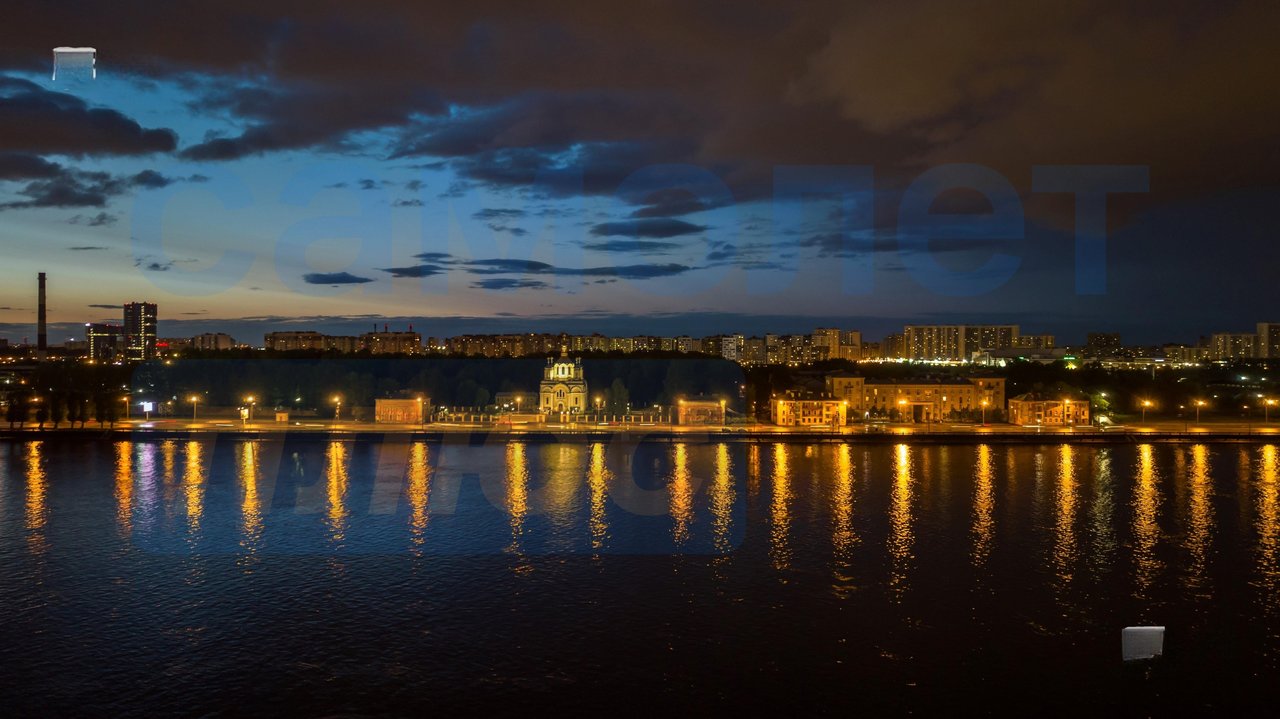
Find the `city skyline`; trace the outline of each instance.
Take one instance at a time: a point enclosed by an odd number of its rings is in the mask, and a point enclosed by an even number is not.
[[[1252,40],[1276,10],[1242,5],[1207,16],[1189,33],[1176,9],[1138,14],[1122,7],[1001,13],[1019,43],[991,47],[966,10],[930,2],[899,10],[670,7],[684,22],[656,26],[635,9],[603,11],[573,4],[540,15],[536,33],[518,8],[481,18],[466,11],[330,9],[287,21],[268,3],[132,13],[93,7],[45,18],[34,8],[16,8],[12,25],[25,31],[0,49],[0,232],[11,251],[0,302],[0,334],[18,341],[35,318],[23,282],[37,270],[62,277],[50,315],[52,329],[101,320],[91,312],[107,296],[155,301],[196,334],[211,320],[282,329],[291,322],[430,321],[550,327],[586,315],[600,331],[639,331],[646,318],[660,317],[693,334],[703,321],[783,332],[838,321],[876,331],[907,323],[1018,322],[1066,335],[1111,328],[1144,343],[1189,339],[1185,332],[1241,330],[1275,311],[1275,176],[1265,159],[1278,102],[1263,86],[1224,90],[1213,72],[1248,80],[1263,63],[1226,54],[1231,46],[1272,47]],[[961,219],[944,220],[927,250],[901,223],[904,191],[934,169],[961,162],[987,167],[1016,193],[1020,232],[988,240]],[[1103,282],[1082,292],[1079,278],[1099,268],[1081,265],[1072,195],[1031,179],[1044,167],[1139,168],[1149,187],[1108,192]],[[97,48],[97,79],[51,78],[50,49],[72,42]],[[173,27],[221,26],[230,21],[244,30],[236,42],[217,47],[167,43]],[[882,47],[863,26],[903,27],[916,63],[867,63]],[[940,195],[937,211],[982,212],[986,203],[969,190]],[[673,42],[672,26],[697,27],[719,51]],[[1016,271],[993,279],[979,270],[994,254],[1015,258]],[[1178,91],[1151,94],[1143,79],[1155,71]],[[960,287],[929,281],[929,272],[967,277]],[[1077,42],[1042,42],[1071,26]],[[944,268],[912,271],[922,253]],[[836,199],[799,199],[815,185]],[[1196,256],[1214,257],[1224,271],[1206,271]],[[360,108],[343,103],[355,88],[365,93]],[[1126,38],[1142,32],[1142,52]]]

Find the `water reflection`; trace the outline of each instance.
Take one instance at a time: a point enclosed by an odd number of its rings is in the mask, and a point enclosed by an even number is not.
[[[1258,536],[1257,555],[1258,571],[1262,593],[1262,604],[1271,612],[1276,612],[1280,591],[1280,449],[1275,445],[1264,445],[1260,450],[1255,528]]]
[[[1133,522],[1135,574],[1135,583],[1138,596],[1144,596],[1160,569],[1159,559],[1154,555],[1159,536],[1158,514],[1160,499],[1157,483],[1158,477],[1154,457],[1154,447],[1148,443],[1139,446],[1138,468],[1133,503]]]
[[[185,502],[187,523],[189,533],[193,538],[199,533],[201,520],[203,515],[204,486],[205,482],[203,457],[204,449],[199,442],[195,440],[186,442],[184,475],[182,485]]]
[[[116,514],[117,524],[122,535],[126,537],[130,535],[132,528],[133,496],[134,492],[134,477],[132,464],[133,454],[133,448],[132,443],[126,441],[115,443],[114,491],[117,509]]]
[[[913,481],[910,448],[905,444],[897,444],[894,451],[894,480],[891,493],[890,516],[890,530],[888,546],[891,560],[890,591],[895,601],[900,601],[907,587],[907,578],[912,556],[913,535],[912,522],[912,505]]]
[[[43,443],[38,441],[27,443],[26,464],[26,482],[27,486],[26,499],[25,524],[29,549],[33,554],[42,555],[48,550],[47,539],[44,532],[48,517],[47,495],[48,489],[48,480],[43,458]]]
[[[1056,513],[1053,555],[1056,575],[1061,582],[1066,583],[1072,579],[1077,555],[1075,531],[1075,521],[1077,502],[1077,483],[1075,473],[1075,449],[1070,445],[1064,444],[1059,447],[1059,469],[1055,495]]]
[[[340,544],[344,541],[347,525],[348,513],[346,505],[346,496],[349,482],[347,448],[342,442],[334,441],[329,443],[326,453],[325,471],[326,483],[326,518],[333,543]]]
[[[241,525],[242,535],[241,546],[250,554],[255,553],[261,538],[263,527],[262,512],[258,486],[260,481],[260,446],[258,442],[245,442],[239,446],[239,476],[243,489],[243,497],[241,507]]]
[[[689,526],[692,521],[693,507],[693,492],[689,466],[688,447],[683,443],[677,443],[673,449],[673,475],[669,487],[669,511],[673,521],[672,536],[677,548],[689,539]]]
[[[591,456],[587,470],[587,498],[588,504],[587,529],[591,536],[591,549],[596,552],[604,548],[605,542],[609,535],[609,523],[605,516],[605,503],[610,479],[608,467],[605,462],[604,444],[597,442],[591,445]]]
[[[836,463],[833,492],[831,496],[833,532],[832,540],[834,552],[838,563],[847,563],[852,548],[857,542],[852,520],[854,499],[853,494],[854,470],[851,445],[843,443],[836,448]]]
[[[524,443],[514,442],[507,445],[506,470],[506,497],[507,509],[510,515],[510,526],[512,538],[511,551],[518,552],[520,548],[520,540],[524,530],[524,524],[528,511],[528,488],[529,476],[527,464],[527,449]]]
[[[1109,569],[1116,550],[1117,541],[1115,536],[1114,519],[1114,476],[1112,470],[1112,450],[1107,448],[1097,450],[1094,472],[1093,493],[1089,511],[1090,534],[1092,538],[1092,550],[1089,557],[1090,566],[1095,574],[1101,574]]]
[[[410,507],[410,538],[416,554],[420,554],[421,549],[425,542],[425,533],[429,517],[428,508],[431,473],[428,448],[425,443],[415,442],[409,447],[407,496]]]
[[[977,447],[973,517],[973,546],[972,561],[975,566],[983,566],[990,554],[994,528],[994,463],[990,445],[982,444]]]
[[[773,567],[780,570],[788,568],[791,558],[789,543],[790,525],[791,521],[789,503],[791,499],[789,462],[787,446],[781,443],[774,443],[773,451],[772,497],[770,507],[770,555]]]
[[[727,554],[731,549],[732,510],[735,499],[735,491],[729,447],[724,442],[716,445],[715,474],[711,489],[710,501],[712,513],[713,545],[718,553]]]
[[[1190,490],[1189,505],[1189,530],[1187,538],[1187,547],[1191,555],[1191,561],[1187,574],[1188,583],[1193,588],[1207,593],[1208,588],[1204,580],[1213,526],[1211,498],[1211,482],[1209,460],[1209,447],[1199,443],[1191,448],[1192,459],[1189,477]]]

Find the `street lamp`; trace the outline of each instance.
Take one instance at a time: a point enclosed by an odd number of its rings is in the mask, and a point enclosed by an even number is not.
[[[986,425],[985,416],[986,409],[989,403],[989,400],[984,398],[981,402],[982,422],[983,427]]]
[[[1142,422],[1146,423],[1145,422],[1145,418],[1146,414],[1148,408],[1152,406],[1152,402],[1149,400],[1143,400],[1141,404],[1142,410]]]
[[[254,395],[250,395],[245,397],[245,401],[248,405],[249,410],[248,415],[248,421],[251,422],[253,421],[253,413],[254,407],[256,403],[256,399]]]
[[[906,422],[905,415],[905,407],[908,402],[904,399],[899,399],[897,402],[899,409],[899,422]]]
[[[192,421],[195,422],[197,418],[198,395],[190,395],[189,400],[193,406],[193,410]]]
[[[131,396],[127,395],[122,398],[122,402],[124,403],[126,411],[126,420],[130,420],[130,412],[131,408],[130,397]]]
[[[1277,399],[1266,399],[1264,402],[1264,423],[1269,423],[1269,410],[1271,406],[1277,404]]]
[[[342,402],[342,397],[335,395],[332,399],[332,401],[335,405],[335,422],[340,419],[340,414]]]
[[[417,396],[416,398],[418,405],[419,422],[421,426],[425,424],[424,400],[422,396]]]
[[[1202,407],[1206,405],[1206,401],[1197,399],[1194,403],[1196,408],[1196,420],[1199,425],[1200,419],[1200,412]]]
[[[1073,421],[1071,415],[1071,399],[1064,399],[1064,408],[1065,410],[1064,415],[1064,419],[1068,425],[1072,425]]]

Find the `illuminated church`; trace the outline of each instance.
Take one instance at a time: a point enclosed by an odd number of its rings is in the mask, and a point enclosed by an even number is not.
[[[539,408],[544,414],[569,413],[573,414],[585,412],[587,406],[588,388],[585,381],[581,358],[570,360],[563,349],[559,359],[548,358],[540,388]]]

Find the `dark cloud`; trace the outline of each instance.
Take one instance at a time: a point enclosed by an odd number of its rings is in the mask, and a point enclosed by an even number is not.
[[[131,184],[137,187],[148,189],[157,189],[165,187],[173,183],[173,179],[165,176],[160,173],[153,170],[144,170],[130,177]]]
[[[361,277],[345,271],[340,272],[322,273],[309,273],[304,275],[303,279],[307,284],[320,285],[338,285],[361,284],[375,281],[371,278]]]
[[[119,219],[117,215],[105,212],[100,212],[93,216],[89,217],[79,214],[75,215],[67,221],[71,224],[83,224],[89,226],[107,226],[115,224]],[[71,250],[87,250],[108,249],[104,247],[91,246],[93,247],[72,247]]]
[[[129,186],[129,182],[105,172],[93,172],[64,169],[59,174],[48,179],[34,180],[17,192],[28,199],[0,204],[1,209],[56,207],[64,208],[79,207],[104,207],[110,198],[122,194]]]
[[[543,274],[559,276],[612,277],[631,279],[648,279],[682,274],[695,268],[684,265],[671,263],[665,264],[640,264],[579,268],[558,267],[539,261],[511,259],[483,259],[463,262],[459,263],[471,274],[488,275],[513,274]]]
[[[425,277],[443,274],[455,269],[474,275],[487,276],[518,275],[530,275],[598,277],[609,277],[639,280],[679,275],[696,268],[678,264],[638,264],[579,268],[559,267],[542,261],[504,258],[469,260],[460,259],[446,253],[423,253],[417,257],[428,261],[418,265],[380,269],[396,277]]]
[[[598,251],[623,253],[632,252],[663,252],[681,247],[680,243],[645,240],[608,240],[604,241],[587,243],[582,246],[586,249]]]
[[[83,100],[72,95],[45,90],[35,83],[19,78],[0,76],[0,151],[17,151],[40,154],[56,154],[77,156],[94,155],[139,155],[172,151],[176,145],[176,134],[169,129],[147,129],[115,110],[89,107]]]
[[[485,221],[505,220],[522,218],[526,216],[527,212],[521,209],[493,208],[484,208],[472,214],[473,219]]]
[[[73,246],[66,249],[73,251],[92,251],[107,250],[111,248],[103,246]]]
[[[357,82],[360,88],[348,87],[360,95],[361,102],[344,101],[335,93],[342,92],[342,81],[327,77],[328,82],[309,82],[296,77],[296,82],[278,81],[266,86],[231,84],[215,86],[192,106],[196,111],[214,114],[230,113],[252,124],[238,136],[211,138],[182,150],[181,157],[198,161],[223,161],[275,151],[313,147],[338,151],[351,148],[346,138],[353,132],[408,124],[412,115],[443,112],[445,106],[436,94],[413,83]],[[349,41],[344,32],[328,37],[329,41]]]
[[[420,207],[424,206],[424,202],[422,200],[415,198],[410,198],[408,199],[398,199],[391,204],[396,207]]]
[[[472,287],[480,289],[497,290],[526,289],[543,289],[548,287],[548,283],[537,280],[516,279],[510,278],[486,278],[472,283]]]
[[[42,208],[105,207],[111,198],[127,193],[130,189],[158,189],[180,181],[201,181],[202,176],[196,175],[186,178],[171,178],[153,170],[144,170],[129,176],[119,176],[103,171],[87,171],[65,166],[22,153],[0,153],[0,179],[18,180],[25,179],[32,180],[16,192],[27,199],[0,203],[0,209]],[[88,224],[95,225],[111,224],[115,217],[104,212],[91,219]]]
[[[49,178],[61,174],[63,168],[58,164],[35,155],[24,153],[2,152],[0,156],[0,180],[17,180],[43,178]]]
[[[488,223],[487,227],[493,231],[510,234],[514,236],[524,236],[528,234],[528,231],[523,228],[517,226],[513,226],[497,223]]]
[[[119,310],[123,309],[123,305],[107,304],[89,304],[88,307],[98,309],[108,309]]]
[[[660,239],[699,233],[705,231],[707,227],[672,218],[654,218],[602,223],[591,228],[591,234],[599,236],[620,236],[638,238],[656,238]]]
[[[431,264],[421,264],[417,265],[385,268],[379,270],[390,274],[394,277],[406,277],[419,278],[432,276],[442,274],[448,271],[446,268]]]
[[[674,217],[704,211],[712,207],[686,190],[678,188],[672,188],[652,193],[641,200],[642,205],[632,212],[630,217],[637,218]]]

